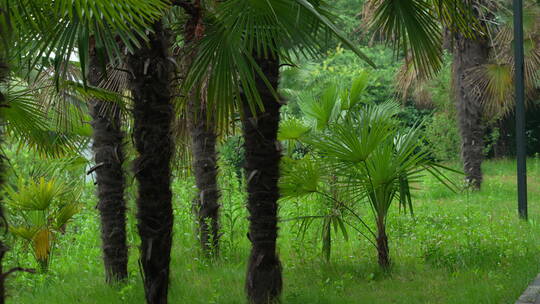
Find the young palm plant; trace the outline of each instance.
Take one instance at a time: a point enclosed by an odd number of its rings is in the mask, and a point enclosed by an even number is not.
[[[41,271],[46,272],[49,266],[54,245],[59,233],[64,233],[68,222],[80,211],[81,207],[79,200],[80,191],[76,191],[74,187],[61,182],[56,179],[48,179],[41,177],[36,180],[31,180],[28,182],[21,180],[15,185],[6,187],[7,198],[6,202],[10,212],[12,225],[9,227],[9,231],[14,235],[26,241],[29,245]]]
[[[376,247],[378,254],[378,262],[382,269],[389,270],[390,260],[386,222],[389,209],[394,201],[398,201],[400,206],[412,212],[411,183],[417,182],[424,171],[434,175],[449,187],[454,187],[453,183],[444,176],[440,169],[444,167],[432,161],[429,151],[424,147],[419,126],[409,129],[402,129],[395,116],[399,111],[399,106],[391,101],[377,105],[369,105],[359,102],[357,98],[343,98],[351,107],[340,107],[341,101],[338,96],[359,96],[351,93],[335,94],[334,106],[321,107],[325,104],[332,104],[328,97],[303,105],[303,108],[316,109],[317,117],[336,117],[328,120],[319,131],[312,130],[311,134],[300,137],[300,141],[311,146],[313,151],[299,161],[289,161],[291,168],[285,168],[281,184],[282,191],[288,198],[309,195],[318,197],[330,204],[330,212],[320,215],[301,217],[301,219],[323,219],[323,249],[329,258],[331,226],[340,227],[345,237],[347,237],[345,226],[349,226],[365,237]],[[367,202],[371,208],[375,226],[373,230],[358,213],[360,202]],[[348,218],[358,221],[356,225],[349,223]],[[285,133],[281,138],[288,138]]]

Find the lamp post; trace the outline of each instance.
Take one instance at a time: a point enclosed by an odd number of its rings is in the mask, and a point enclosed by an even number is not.
[[[525,130],[525,116],[524,93],[524,59],[523,36],[523,5],[522,0],[513,0],[514,20],[514,33],[515,87],[516,113],[515,111],[516,127],[517,157],[517,172],[518,210],[520,218],[527,220],[528,215],[527,206],[527,190],[526,155]]]

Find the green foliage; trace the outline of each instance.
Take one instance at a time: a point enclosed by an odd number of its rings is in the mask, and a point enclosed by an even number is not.
[[[487,161],[485,165],[486,183],[480,193],[453,193],[440,184],[434,177],[426,176],[414,186],[423,189],[415,195],[415,218],[397,213],[397,208],[391,210],[392,216],[388,218],[388,228],[391,233],[391,250],[395,259],[391,276],[385,276],[379,271],[371,245],[362,239],[359,233],[346,224],[349,242],[335,232],[332,224],[332,257],[329,263],[323,263],[320,254],[321,222],[314,222],[306,231],[304,238],[299,238],[295,232],[301,223],[297,221],[281,221],[278,241],[280,256],[284,262],[284,275],[287,279],[282,299],[286,303],[298,304],[307,303],[401,303],[408,304],[427,303],[436,299],[439,304],[513,303],[540,270],[537,262],[540,257],[538,245],[540,238],[538,188],[532,188],[530,223],[521,222],[513,211],[515,199],[515,161]],[[103,282],[98,214],[94,208],[84,208],[67,227],[68,237],[58,238],[54,261],[47,274],[19,274],[11,278],[10,300],[15,303],[42,304],[45,298],[48,304],[75,303],[140,303],[144,296],[137,264],[138,250],[130,250],[130,276],[125,286],[106,286]],[[193,237],[193,225],[190,209],[193,181],[182,177],[174,179],[175,211],[174,239],[171,263],[172,278],[170,300],[183,303],[206,304],[232,304],[245,302],[243,291],[246,257],[250,244],[245,235],[248,223],[244,206],[242,188],[234,182],[234,190],[222,194],[223,209],[233,206],[238,209],[233,237],[234,249],[223,243],[222,256],[216,263],[201,258],[199,248]],[[306,200],[298,204],[293,201],[282,201],[279,215],[284,220],[296,214],[320,210],[316,201]],[[27,265],[33,260],[17,244],[13,244],[11,253],[6,260],[6,268],[15,265]],[[130,245],[137,246],[138,242],[135,224],[135,210],[130,207],[128,237]],[[538,180],[540,165],[539,159],[529,159],[530,181]],[[92,186],[90,182],[84,189],[84,204],[90,206],[95,204]],[[368,205],[358,204],[359,215],[370,213]],[[229,242],[228,225],[222,217],[222,223],[227,231],[221,242]],[[224,174],[222,182],[233,179]],[[230,189],[225,182],[220,187]]]
[[[10,222],[9,231],[15,236],[23,239],[32,250],[32,252],[42,271],[47,271],[49,265],[57,234],[65,231],[65,226],[81,208],[79,201],[80,192],[64,183],[54,179],[46,179],[42,177],[36,180],[25,181],[21,179],[18,183],[12,186],[7,186],[5,190],[7,196],[6,203],[10,217]]]
[[[445,113],[435,113],[430,120],[426,123],[425,134],[426,139],[431,146],[431,152],[436,159],[444,161],[445,160],[455,160],[459,159],[461,143],[460,141],[460,137],[455,119],[451,114]]]
[[[363,82],[362,78],[366,79],[367,83],[358,83],[362,101],[377,103],[394,98],[393,87],[395,80],[395,75],[400,63],[394,59],[391,50],[379,45],[371,47],[362,47],[361,50],[374,60],[378,68],[372,71],[367,64],[361,60],[352,52],[344,49],[340,46],[328,51],[323,59],[312,61],[300,58],[295,62],[296,66],[283,68],[281,72],[280,92],[288,101],[287,111],[295,115],[300,115],[299,105],[302,99],[320,96],[333,85],[337,85],[340,90],[344,88],[351,88],[353,81]]]
[[[256,63],[257,58],[279,57],[282,62],[292,63],[293,58],[306,57],[318,57],[325,48],[329,37],[334,37],[350,49],[358,57],[374,67],[373,61],[355,46],[336,26],[329,18],[331,14],[326,8],[326,1],[289,0],[249,1],[233,0],[219,4],[211,10],[205,12],[212,15],[206,26],[205,35],[195,43],[199,50],[193,63],[189,68],[183,87],[185,92],[189,92],[197,84],[207,81],[208,108],[215,109],[214,114],[219,126],[230,120],[235,111],[244,109],[239,102],[248,100],[251,112],[262,106],[254,76],[260,76],[270,91],[277,97],[261,69]]]
[[[241,179],[242,175],[244,161],[245,161],[243,141],[243,137],[236,135],[227,138],[220,144],[219,149],[219,157],[222,162],[229,167],[234,169],[235,172],[238,179]]]
[[[439,181],[455,190],[455,185],[438,169],[442,168],[430,158],[430,154],[423,142],[422,130],[419,124],[404,129],[396,117],[401,110],[395,102],[389,102],[373,105],[357,102],[368,82],[365,74],[354,81],[350,90],[338,91],[337,86],[329,86],[318,99],[304,100],[300,105],[303,114],[314,121],[314,127],[308,135],[297,137],[296,141],[313,148],[310,152],[302,158],[296,160],[285,158],[282,163],[280,186],[282,197],[287,200],[301,200],[307,196],[324,202],[323,207],[314,214],[298,214],[296,218],[301,221],[300,232],[304,233],[314,220],[322,220],[321,227],[322,249],[327,261],[330,257],[333,225],[335,233],[341,232],[347,239],[346,229],[337,229],[349,225],[375,245],[375,232],[357,212],[358,204],[364,202],[370,205],[379,233],[383,230],[390,207],[394,200],[398,201],[402,210],[408,209],[412,212],[411,183],[417,182],[422,172],[433,174]],[[291,128],[291,122],[285,120],[286,128]],[[349,106],[342,108],[344,99]],[[353,220],[355,225],[347,221]]]

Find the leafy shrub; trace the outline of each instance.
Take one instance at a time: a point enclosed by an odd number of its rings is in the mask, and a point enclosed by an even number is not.
[[[241,177],[245,158],[244,155],[243,136],[236,135],[227,138],[226,140],[222,142],[219,148],[219,156],[221,161],[226,165],[234,169],[235,172],[238,179],[242,178]]]
[[[431,120],[427,124],[425,130],[425,136],[431,147],[433,156],[439,160],[455,160],[459,158],[460,152],[460,137],[455,119],[449,114],[445,112],[434,114]]]
[[[48,268],[50,261],[52,252],[58,233],[64,233],[68,222],[80,211],[82,205],[78,204],[80,192],[66,184],[55,179],[46,179],[42,177],[37,180],[24,181],[20,179],[16,186],[7,186],[6,189],[7,196],[6,203],[9,208],[10,222],[9,231],[15,236],[24,240],[31,249],[34,256],[41,270],[45,272]]]
[[[431,173],[441,182],[450,187],[454,184],[438,169],[449,169],[439,165],[432,160],[424,144],[420,125],[404,128],[397,118],[400,108],[394,101],[376,104],[362,102],[362,94],[367,87],[368,77],[361,77],[354,81],[350,90],[339,91],[335,85],[330,86],[319,97],[301,101],[300,109],[312,124],[310,129],[296,120],[287,119],[281,122],[279,133],[280,140],[293,140],[312,147],[312,151],[300,159],[284,158],[281,169],[280,190],[283,198],[290,200],[307,198],[308,201],[314,198],[326,204],[313,214],[300,214],[297,218],[300,222],[302,234],[316,220],[322,221],[321,231],[322,249],[327,261],[330,257],[333,230],[335,235],[340,232],[348,240],[347,225],[366,238],[378,250],[380,266],[386,270],[390,265],[386,221],[389,209],[394,201],[398,202],[401,209],[408,209],[412,212],[411,183],[416,181],[422,172]],[[372,228],[358,212],[360,202],[366,202],[370,207],[376,228]]]

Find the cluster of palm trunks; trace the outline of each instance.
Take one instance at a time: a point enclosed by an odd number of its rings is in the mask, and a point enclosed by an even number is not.
[[[175,68],[170,59],[171,35],[160,21],[153,25],[149,41],[134,53],[127,55],[126,61],[130,76],[130,88],[133,95],[134,140],[138,155],[133,170],[138,183],[137,214],[139,233],[141,237],[140,262],[144,275],[145,294],[148,303],[167,303],[169,268],[173,223],[170,162],[173,151],[171,128],[174,113],[170,86]],[[251,303],[272,303],[278,300],[282,288],[281,265],[276,252],[278,183],[281,152],[276,144],[280,104],[262,79],[258,76],[255,81],[265,109],[252,112],[246,102],[242,124],[245,138],[246,176],[250,176],[247,184],[250,227],[249,238],[253,245],[249,260],[246,282],[246,292]],[[93,147],[96,164],[104,164],[95,170],[99,201],[98,208],[101,214],[103,251],[107,282],[124,281],[127,277],[128,252],[126,243],[125,220],[124,177],[122,171],[123,153],[122,149],[124,137],[120,128],[119,111],[104,111],[105,101],[91,100],[91,107],[93,134]],[[193,208],[199,223],[198,235],[203,252],[209,257],[215,257],[219,252],[219,191],[217,185],[216,133],[212,124],[207,120],[207,109],[199,96],[205,94],[195,89],[189,97],[190,115],[188,127],[192,140],[194,174],[199,191],[193,203]],[[260,57],[257,62],[273,89],[277,91],[279,76],[279,61],[275,55],[266,58]],[[197,9],[191,11],[191,17],[185,27],[186,50],[201,34],[197,26],[201,17]],[[89,82],[98,88],[103,78],[98,59],[95,55],[91,59]],[[190,49],[187,61],[195,55],[196,50]]]

